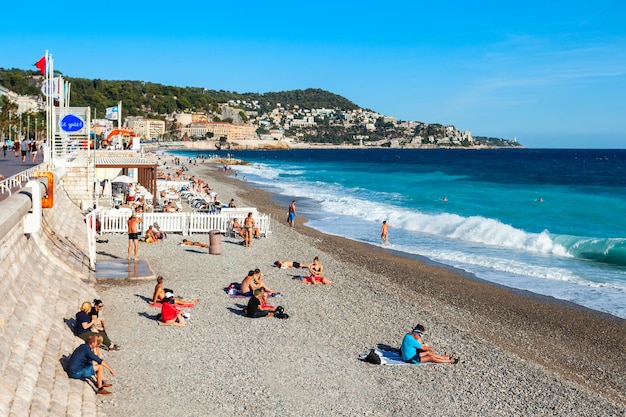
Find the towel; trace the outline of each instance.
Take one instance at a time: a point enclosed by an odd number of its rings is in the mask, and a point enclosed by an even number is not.
[[[402,356],[399,350],[394,351],[382,350],[375,349],[374,352],[380,357],[381,361],[381,365],[415,365],[417,364],[409,363],[405,362],[402,358]],[[359,355],[359,358],[363,360],[368,354],[367,353]]]

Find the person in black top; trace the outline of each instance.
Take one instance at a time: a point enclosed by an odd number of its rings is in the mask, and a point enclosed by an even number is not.
[[[254,292],[253,296],[251,297],[247,306],[246,312],[246,316],[251,318],[270,317],[274,315],[274,307],[266,304],[265,293],[262,288],[257,288]]]

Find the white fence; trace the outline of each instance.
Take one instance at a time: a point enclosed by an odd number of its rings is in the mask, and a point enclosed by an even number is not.
[[[32,178],[39,172],[50,171],[52,170],[52,166],[47,163],[42,163],[38,165],[27,169],[23,171],[12,176],[6,178],[0,181],[0,193],[3,194],[7,191],[11,196],[11,190],[18,188],[22,188],[23,184],[27,182]]]
[[[166,232],[179,233],[186,235],[194,233],[207,233],[212,230],[218,230],[222,233],[228,233],[232,219],[237,218],[242,222],[249,212],[253,213],[256,225],[266,237],[270,231],[270,215],[258,213],[255,208],[243,208],[217,213],[181,212],[171,213],[141,213],[142,222],[139,226],[141,234],[151,225],[158,223],[160,229]],[[96,215],[99,221],[101,234],[112,233],[127,233],[127,222],[131,214],[130,210],[118,209],[100,210]]]

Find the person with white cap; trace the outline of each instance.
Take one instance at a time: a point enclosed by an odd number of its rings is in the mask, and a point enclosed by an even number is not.
[[[404,336],[400,350],[404,361],[410,363],[423,363],[427,362],[455,364],[460,360],[452,355],[439,355],[435,353],[433,348],[425,344],[422,339],[425,329],[423,325],[419,324],[414,327],[412,331]]]
[[[194,306],[201,300],[189,301],[183,300],[178,297],[174,297],[172,290],[164,288],[164,284],[163,283],[164,279],[162,276],[158,276],[154,291],[152,301],[150,305],[157,306],[157,303],[161,303],[164,298],[174,298],[174,304],[184,306]]]

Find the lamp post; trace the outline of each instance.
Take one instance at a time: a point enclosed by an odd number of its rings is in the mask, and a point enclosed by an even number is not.
[[[19,130],[19,134],[20,142],[22,139],[22,114],[20,111],[19,116],[20,123]]]
[[[38,120],[36,116],[35,118],[35,141],[37,141],[38,135]]]
[[[30,141],[30,135],[29,131],[30,125],[30,115],[31,114],[27,115],[27,137]]]

